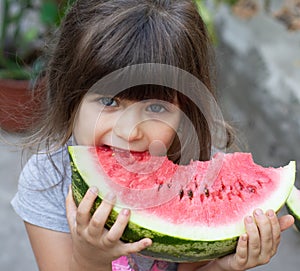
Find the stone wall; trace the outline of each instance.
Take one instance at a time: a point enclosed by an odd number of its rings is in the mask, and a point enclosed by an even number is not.
[[[233,15],[228,8],[222,6],[214,11],[218,38],[217,51],[218,75],[218,88],[221,98],[222,105],[228,119],[237,127],[241,140],[248,145],[243,150],[252,152],[255,160],[264,165],[278,166],[286,164],[291,160],[296,160],[300,165],[300,32],[288,32],[284,25],[262,12],[249,20],[240,19]],[[298,175],[297,186],[300,184]]]

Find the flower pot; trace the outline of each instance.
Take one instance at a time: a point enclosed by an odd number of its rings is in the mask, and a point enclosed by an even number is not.
[[[25,132],[33,125],[38,121],[39,117],[39,111],[41,103],[41,99],[42,95],[38,89],[32,90],[30,83],[30,81],[15,80],[5,79],[0,79],[0,128],[8,132],[16,133]]]

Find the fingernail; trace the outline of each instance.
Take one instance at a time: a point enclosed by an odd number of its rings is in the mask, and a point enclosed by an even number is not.
[[[147,247],[151,246],[152,242],[151,240],[145,240],[143,243],[145,247]]]
[[[249,216],[246,218],[246,222],[250,224],[251,223],[253,223],[253,220],[251,216]]]
[[[128,210],[130,209],[123,209],[122,212],[123,215],[128,216],[129,216],[130,211]]]
[[[115,196],[116,198],[115,194],[111,193],[110,193],[106,195],[105,199],[110,202],[115,200]]]
[[[243,241],[247,241],[247,234],[243,234],[242,236],[241,234],[241,238]]]
[[[274,217],[275,214],[273,210],[269,210],[268,209],[267,214],[269,217]]]
[[[96,186],[92,186],[89,188],[90,192],[91,192],[96,195],[98,195],[98,188]]]
[[[255,212],[256,215],[259,216],[263,214],[262,210],[260,209],[256,209]]]

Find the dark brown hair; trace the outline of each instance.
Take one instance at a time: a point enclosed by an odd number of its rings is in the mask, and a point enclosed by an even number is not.
[[[48,148],[53,145],[60,146],[64,145],[71,136],[75,114],[84,95],[98,80],[118,69],[131,65],[145,63],[158,63],[172,65],[188,72],[200,80],[215,98],[215,94],[211,78],[212,53],[207,32],[204,24],[193,1],[181,0],[78,0],[69,11],[61,27],[59,36],[46,72],[47,100],[43,117],[41,122],[31,137],[31,142],[44,142]],[[122,94],[124,98],[137,99],[144,97],[146,92],[153,97],[159,93],[163,93],[164,99],[172,101],[176,95],[181,109],[187,116],[196,130],[201,150],[197,156],[189,159],[206,160],[210,158],[212,144],[209,126],[205,117],[195,102],[182,93],[162,87],[156,88],[136,86]],[[178,154],[172,157],[171,153],[178,153],[179,140],[175,140],[170,151],[170,156],[174,162],[178,162]],[[189,137],[189,133],[184,126],[182,130],[185,135],[185,145],[193,149],[193,143],[195,139]]]

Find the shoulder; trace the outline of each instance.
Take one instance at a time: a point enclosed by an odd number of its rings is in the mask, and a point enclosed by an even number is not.
[[[57,231],[67,232],[69,231],[66,216],[65,201],[68,191],[69,184],[71,183],[71,172],[68,155],[67,146],[64,147],[50,154],[40,153],[33,155],[28,161],[24,167],[20,175],[18,189],[17,193],[11,202],[14,209],[19,216],[25,221],[37,226]]]
[[[50,153],[40,152],[31,156],[31,157],[25,165],[20,175],[19,182],[19,186],[28,187],[39,190],[46,189],[54,186],[60,183],[65,179],[69,177],[70,173],[70,164],[68,152],[67,145],[54,152]]]

